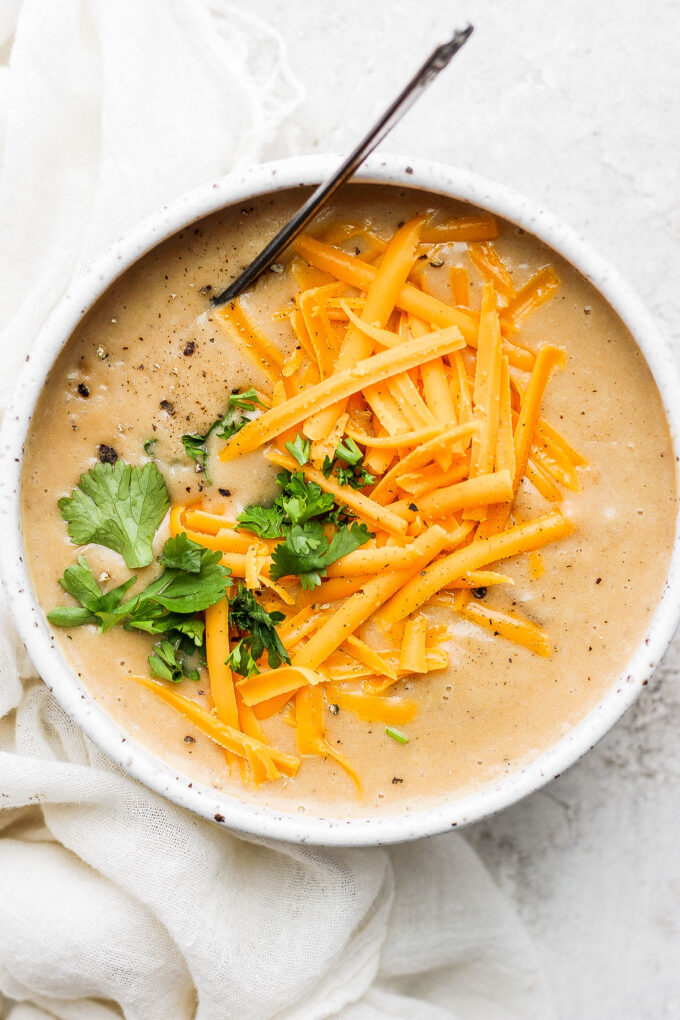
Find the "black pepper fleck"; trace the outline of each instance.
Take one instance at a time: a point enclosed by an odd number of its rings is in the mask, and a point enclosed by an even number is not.
[[[90,397],[90,391],[87,385],[81,382],[77,387],[77,391],[81,397],[86,398]]]
[[[186,735],[184,738],[184,742],[189,744],[190,743],[194,743],[196,742],[194,737],[190,735]]]
[[[482,599],[486,597],[487,593],[487,587],[481,586],[480,587],[472,589],[472,593],[474,597],[478,599]]]
[[[171,401],[165,399],[160,401],[160,408],[166,412],[169,416],[173,417],[176,413],[174,405]]]
[[[184,348],[183,353],[185,357],[191,356],[195,353],[196,347],[196,342],[192,340],[187,342]]]
[[[226,498],[230,497],[232,492],[228,489],[224,488],[218,488],[218,490],[219,494]]]
[[[101,463],[115,464],[118,459],[117,451],[112,447],[101,443],[98,447],[98,456]]]
[[[392,784],[395,785],[402,783],[403,783],[403,778],[394,776],[392,779]]]

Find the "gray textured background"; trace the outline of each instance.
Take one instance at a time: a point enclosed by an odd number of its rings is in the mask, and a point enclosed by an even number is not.
[[[531,0],[518,4],[493,0],[454,4],[445,0],[284,0],[252,0],[251,9],[273,23],[286,38],[292,65],[308,92],[286,142],[268,155],[344,149],[359,136],[432,46],[458,24],[472,19],[477,31],[465,50],[385,144],[383,148],[460,165],[516,187],[576,227],[629,279],[676,344],[680,344],[680,170],[680,3],[676,0],[549,3]],[[657,1020],[680,1017],[680,642],[677,638],[652,686],[606,740],[558,781],[501,815],[467,830],[467,836],[523,917],[536,942],[564,1020]]]

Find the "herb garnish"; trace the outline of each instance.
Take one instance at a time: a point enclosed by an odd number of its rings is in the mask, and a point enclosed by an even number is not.
[[[242,428],[249,421],[257,405],[263,406],[253,387],[242,393],[237,393],[229,395],[227,412],[223,417],[216,419],[204,434],[187,434],[182,436],[182,441],[186,455],[197,463],[199,469],[205,473],[207,481],[210,481],[207,471],[207,441],[214,431],[220,439],[227,440]]]
[[[310,440],[302,437],[297,433],[294,442],[285,442],[285,447],[300,466],[304,466],[308,461],[310,456],[311,446]]]
[[[97,464],[88,472],[82,475],[71,496],[60,499],[58,505],[64,519],[67,523],[69,536],[77,546],[92,542],[105,546],[121,554],[129,568],[149,566],[153,558],[152,543],[155,532],[171,504],[163,477],[154,463],[148,463],[142,467],[128,465],[119,459],[115,464]]]
[[[298,575],[303,589],[312,589],[321,584],[321,577],[326,575],[326,568],[340,558],[357,549],[372,537],[365,524],[356,522],[350,526],[342,525],[329,540],[321,523],[317,521],[310,521],[305,526],[293,525],[286,533],[285,541],[275,547],[272,553],[272,566],[270,572],[273,581],[288,575]]]
[[[58,607],[48,614],[49,622],[62,627],[75,627],[95,623],[101,633],[119,624],[127,630],[139,630],[165,638],[156,646],[149,659],[153,674],[166,679],[179,679],[178,670],[191,679],[199,678],[195,670],[187,670],[178,653],[192,654],[202,650],[204,638],[204,621],[196,614],[224,598],[226,589],[231,586],[230,571],[220,564],[221,552],[203,548],[182,534],[165,542],[159,562],[165,569],[160,576],[137,595],[123,601],[128,590],[137,580],[133,577],[106,593],[102,591],[84,557],[79,557],[78,563],[65,571],[59,583],[81,606]]]
[[[388,725],[385,730],[386,734],[399,743],[403,744],[407,744],[409,740],[408,736],[407,736],[400,731]]]
[[[281,612],[268,613],[256,600],[252,591],[247,590],[239,580],[237,592],[229,600],[229,617],[231,625],[243,635],[234,646],[227,660],[227,664],[236,672],[244,676],[250,676],[259,672],[256,661],[266,652],[270,669],[275,669],[283,662],[290,664],[290,658],[277,633],[276,626],[286,618]]]
[[[285,540],[275,547],[272,553],[271,578],[275,580],[288,575],[298,576],[303,588],[311,589],[319,585],[327,567],[341,557],[357,549],[372,537],[365,524],[357,522],[348,527],[349,515],[337,505],[332,495],[323,491],[315,482],[305,480],[302,472],[278,474],[277,482],[282,490],[272,507],[250,506],[238,516],[239,526],[267,539],[280,537]]]
[[[151,674],[159,678],[176,683],[185,678],[194,681],[198,681],[200,676],[199,670],[187,668],[184,658],[178,655],[180,643],[179,641],[172,642],[166,639],[155,645],[153,650],[148,659]]]
[[[364,455],[352,438],[346,437],[337,447],[333,458],[326,456],[322,466],[322,472],[327,479],[334,470],[339,485],[348,485],[355,490],[360,489],[375,482],[375,477],[363,467],[363,459]]]

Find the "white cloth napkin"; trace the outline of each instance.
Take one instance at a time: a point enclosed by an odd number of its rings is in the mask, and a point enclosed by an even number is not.
[[[172,805],[130,779],[79,733],[35,675],[0,603],[0,995],[11,1020],[114,1020],[214,1020],[251,1018],[377,1020],[403,1017],[409,1020],[549,1020],[554,1014],[533,947],[517,918],[461,836],[447,836],[387,850],[321,850],[241,839]],[[0,54],[12,44],[10,64],[0,70],[0,233],[1,407],[38,329],[76,271],[140,217],[186,189],[263,155],[286,154],[282,132],[301,97],[278,37],[244,10],[212,0],[19,0],[0,4]]]

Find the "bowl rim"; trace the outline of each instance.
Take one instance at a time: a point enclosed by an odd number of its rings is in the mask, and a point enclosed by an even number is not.
[[[148,787],[201,816],[257,837],[327,846],[367,846],[402,842],[443,832],[478,821],[522,799],[568,768],[608,732],[648,683],[673,636],[680,617],[680,518],[677,513],[674,544],[663,594],[642,641],[612,687],[589,713],[556,743],[525,766],[471,793],[422,808],[370,817],[333,817],[275,809],[214,789],[181,774],[133,738],[95,702],[62,657],[35,596],[24,561],[19,500],[23,448],[33,411],[49,370],[80,319],[121,273],[156,245],[193,222],[227,206],[281,190],[318,184],[330,173],[341,157],[322,153],[260,164],[200,186],[162,207],[112,245],[76,279],[50,315],[30,349],[0,430],[0,454],[4,483],[0,490],[0,562],[10,610],[21,638],[43,680],[67,714],[114,761]],[[466,171],[435,162],[392,154],[371,156],[352,179],[429,191],[482,207],[533,234],[568,261],[602,294],[630,331],[655,379],[669,426],[678,478],[680,419],[680,379],[670,344],[658,333],[654,321],[622,277],[571,228],[531,200],[505,186]]]

